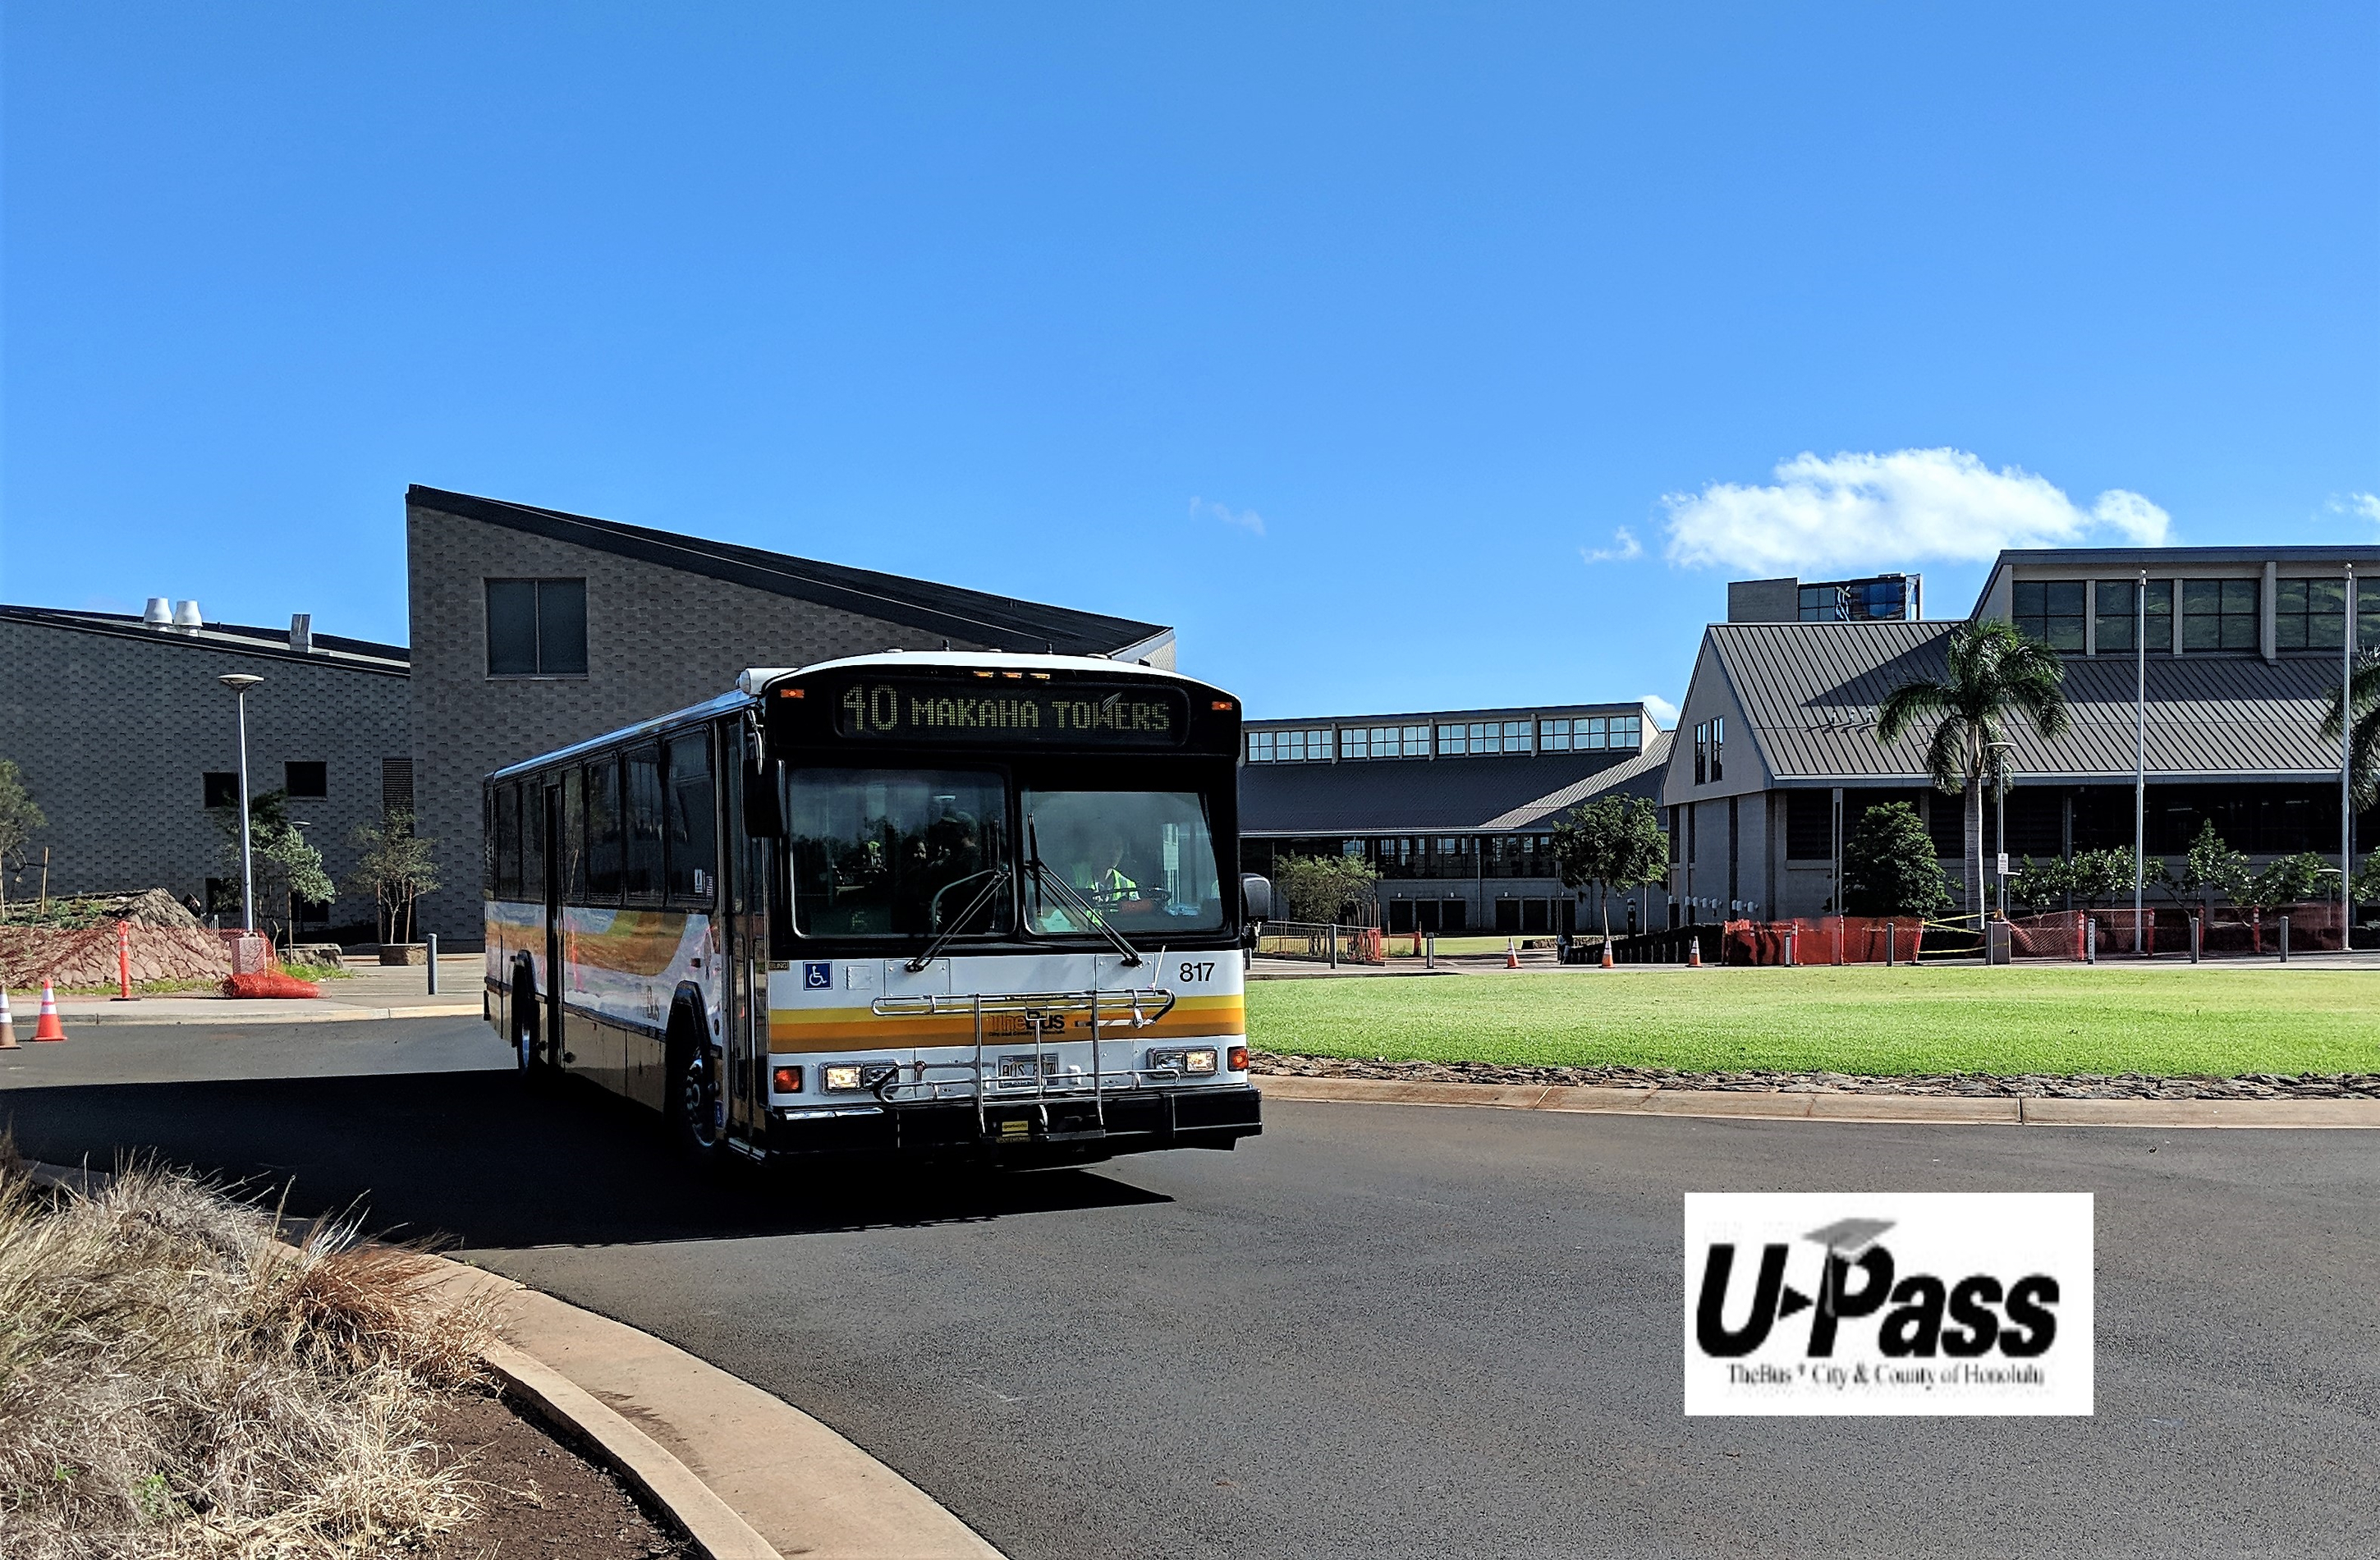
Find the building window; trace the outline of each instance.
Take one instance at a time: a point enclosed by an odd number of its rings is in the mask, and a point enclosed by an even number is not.
[[[381,759],[381,803],[383,813],[402,812],[410,815],[414,810],[413,769],[410,757]]]
[[[1325,728],[1251,732],[1247,734],[1249,762],[1327,761],[1331,755],[1331,730]]]
[[[2102,581],[2095,582],[2095,651],[2102,654],[2132,654],[2136,652],[2135,631],[2139,625],[2140,587],[2137,581]],[[2152,652],[2169,652],[2172,643],[2173,581],[2153,579],[2146,587],[2146,646]]]
[[[2259,581],[2252,579],[2199,579],[2181,582],[2182,647],[2186,652],[2252,651],[2259,650]]]
[[[2341,649],[2344,643],[2345,588],[2344,579],[2294,579],[2277,581],[2276,615],[2276,645],[2280,650]]]
[[[2019,631],[2060,652],[2080,652],[2084,649],[2084,584],[2081,581],[2018,581],[2013,588],[2013,622]]]
[[[1524,753],[1533,750],[1535,723],[1529,720],[1475,722],[1442,725],[1438,727],[1439,755]]]
[[[1621,717],[1612,717],[1609,723],[1609,745],[1612,750],[1635,750],[1642,747],[1642,718],[1639,714]]]
[[[1718,717],[1697,725],[1694,733],[1694,773],[1696,785],[1717,782],[1723,778],[1724,718]]]
[[[486,581],[488,676],[553,676],[587,675],[588,656],[585,579],[490,579]]]
[[[1338,732],[1338,755],[1341,760],[1358,759],[1419,758],[1429,756],[1428,727],[1425,725],[1342,727]]]
[[[202,774],[204,805],[208,809],[237,809],[238,805],[239,779],[237,772],[207,772]]]
[[[1793,789],[1786,792],[1786,852],[1788,859],[1801,860],[1831,859],[1833,853],[1833,802],[1830,791],[1815,789]]]
[[[289,762],[285,763],[285,789],[287,796],[294,798],[327,798],[327,766],[325,762]]]

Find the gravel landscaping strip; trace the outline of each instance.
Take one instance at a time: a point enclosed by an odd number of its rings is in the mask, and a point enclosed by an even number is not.
[[[1831,1092],[1886,1095],[2098,1099],[2211,1100],[2380,1099],[2380,1073],[2320,1076],[2246,1075],[2229,1078],[2020,1074],[1882,1077],[1826,1072],[1742,1071],[1692,1073],[1623,1066],[1576,1067],[1346,1058],[1253,1052],[1250,1066],[1256,1074],[1420,1082],[1629,1087],[1765,1092]]]

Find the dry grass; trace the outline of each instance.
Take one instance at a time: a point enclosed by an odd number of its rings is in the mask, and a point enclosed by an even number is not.
[[[430,1263],[416,1253],[362,1244],[352,1223],[317,1223],[294,1242],[281,1237],[273,1213],[151,1166],[134,1166],[88,1193],[36,1187],[0,1141],[0,1551],[13,1560],[95,1560],[102,1556],[350,1556],[404,1552],[466,1519],[472,1506],[467,1472],[429,1433],[428,1414],[441,1395],[473,1381],[489,1332],[485,1311],[431,1295]]]

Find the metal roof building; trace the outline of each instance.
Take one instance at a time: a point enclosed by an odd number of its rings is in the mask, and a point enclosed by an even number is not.
[[[1688,914],[1712,919],[1714,903],[1753,901],[1763,915],[1813,914],[1833,907],[1840,841],[1872,801],[1910,800],[1927,819],[1941,855],[1964,859],[1962,803],[1930,790],[1920,732],[1886,745],[1876,737],[1877,707],[1894,688],[1944,674],[1949,636],[1964,621],[2003,619],[2059,650],[2072,729],[2048,741],[2020,722],[2012,728],[2007,850],[2039,857],[2131,844],[2137,694],[2145,660],[2144,762],[2151,854],[2178,853],[2205,822],[2252,854],[2339,849],[2339,748],[2319,726],[2339,682],[2347,636],[2380,647],[2380,587],[2355,594],[2349,575],[2380,567],[2380,547],[2041,550],[2001,554],[1970,618],[1952,622],[1738,622],[1710,626],[1700,647],[1662,786],[1672,817],[1673,883]]]

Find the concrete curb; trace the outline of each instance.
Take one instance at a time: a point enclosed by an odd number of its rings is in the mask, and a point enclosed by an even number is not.
[[[487,1364],[513,1393],[555,1426],[589,1445],[600,1459],[665,1512],[711,1560],[782,1560],[779,1552],[657,1442],[565,1377],[522,1350],[499,1342],[486,1351]]]
[[[2380,1100],[2137,1100],[1697,1091],[1650,1087],[1539,1086],[1310,1078],[1258,1073],[1254,1080],[1265,1097],[1285,1101],[1471,1106],[1560,1112],[1719,1118],[1888,1123],[2202,1128],[2380,1129]]]
[[[674,1517],[712,1560],[779,1560],[780,1555],[858,1560],[1002,1560],[999,1551],[921,1490],[830,1428],[763,1390],[655,1336],[481,1269],[440,1259],[442,1283],[461,1292],[492,1297],[503,1343],[487,1356],[491,1366],[546,1417],[587,1441],[603,1460]]]
[[[286,1024],[483,1016],[480,1001],[396,1007],[302,1007],[298,1005],[312,999],[261,1001],[200,997],[188,999],[146,998],[151,1003],[182,1002],[189,1005],[167,1008],[161,1005],[145,1012],[131,1005],[117,1009],[94,1011],[60,1000],[61,1020],[71,1027],[96,1026],[219,1026],[247,1022]],[[201,1007],[200,1004],[215,1005],[215,1009]]]

